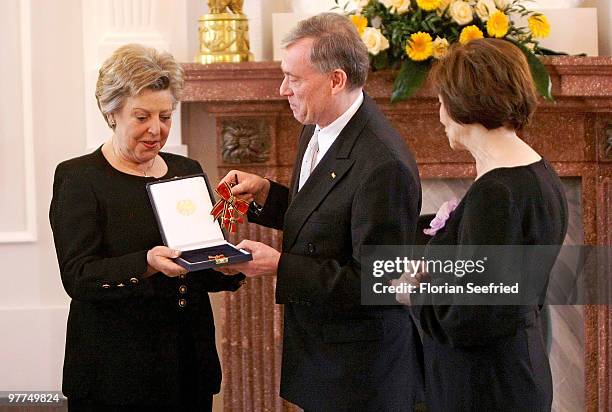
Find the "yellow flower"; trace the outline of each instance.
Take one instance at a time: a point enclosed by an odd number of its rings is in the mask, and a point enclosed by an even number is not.
[[[367,26],[368,22],[367,18],[361,15],[357,14],[353,15],[349,15],[351,21],[356,28],[359,34],[362,35],[364,31]]]
[[[422,61],[427,59],[433,55],[433,49],[432,38],[429,33],[422,32],[418,32],[412,34],[409,39],[405,49],[406,53],[409,57],[411,59],[415,61]]]
[[[430,11],[435,10],[440,6],[441,0],[417,0],[417,6],[426,11]]]
[[[507,34],[509,26],[509,19],[502,11],[498,11],[493,13],[489,20],[487,21],[486,26],[488,35],[492,37],[501,38]]]
[[[439,59],[445,56],[447,52],[449,45],[448,41],[444,38],[437,37],[434,41],[433,44],[433,56],[435,59]]]
[[[545,15],[541,14],[537,14],[529,17],[528,22],[529,27],[534,37],[539,38],[549,37],[551,27]]]
[[[484,37],[482,32],[476,25],[471,25],[466,27],[462,30],[460,35],[459,42],[464,45],[468,43],[473,40],[479,39]]]

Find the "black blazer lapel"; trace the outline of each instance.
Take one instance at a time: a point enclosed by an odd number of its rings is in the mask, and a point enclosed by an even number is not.
[[[360,135],[370,115],[370,106],[372,102],[368,96],[364,96],[364,103],[345,127],[330,148],[300,191],[296,192],[299,182],[299,166],[293,169],[298,171],[294,177],[293,197],[285,216],[285,227],[283,233],[283,241],[285,249],[292,246],[305,222],[333,188],[351,168],[354,162],[350,157],[353,146]],[[301,163],[306,147],[300,147],[301,152],[297,160]],[[303,145],[305,139],[302,135],[302,146],[307,146],[309,139]],[[314,132],[314,128],[308,128],[310,132]]]

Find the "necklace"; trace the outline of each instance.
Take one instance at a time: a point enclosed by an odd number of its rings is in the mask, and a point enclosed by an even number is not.
[[[124,161],[122,157],[118,154],[114,144],[113,145],[111,142],[112,152],[114,156],[119,162],[124,164],[126,168],[133,171],[137,171],[138,173],[142,173],[144,177],[152,177],[149,173],[153,167],[155,163],[157,156],[157,155],[154,157],[150,165],[144,170],[143,170],[129,166],[127,166],[127,162]]]
[[[149,167],[143,171],[144,178],[145,177],[150,177],[148,173],[153,167],[155,163],[156,157],[158,156],[155,156]]]

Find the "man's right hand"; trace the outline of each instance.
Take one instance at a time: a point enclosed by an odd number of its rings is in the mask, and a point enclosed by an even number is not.
[[[255,200],[254,201],[263,206],[266,202],[270,187],[270,181],[257,175],[235,170],[231,170],[221,181],[229,184],[233,184],[232,190],[232,194],[237,197],[248,202]]]

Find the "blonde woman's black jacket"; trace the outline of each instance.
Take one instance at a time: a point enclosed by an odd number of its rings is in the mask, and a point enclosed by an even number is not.
[[[159,273],[143,278],[147,268],[146,253],[150,248],[163,244],[145,188],[146,183],[155,179],[124,174],[111,167],[99,149],[90,154],[63,162],[56,169],[50,213],[50,218],[63,285],[71,300],[67,329],[62,392],[69,398],[121,405],[140,404],[178,404],[185,392],[217,393],[220,387],[221,371],[215,344],[214,322],[208,292],[237,290],[244,275],[228,277],[211,270],[190,273],[183,278],[171,278]],[[199,163],[181,156],[161,153],[168,166],[166,178],[201,173]]]

